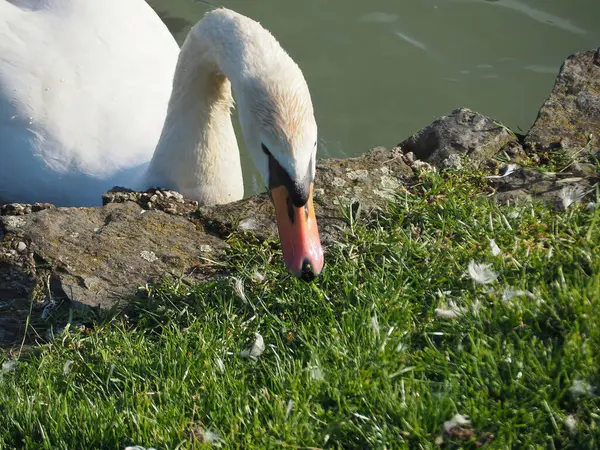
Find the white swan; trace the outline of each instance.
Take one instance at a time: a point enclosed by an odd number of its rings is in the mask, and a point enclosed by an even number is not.
[[[310,94],[302,72],[270,33],[253,20],[226,9],[213,10],[191,29],[180,51],[165,26],[143,0],[0,0],[0,201],[33,203],[37,201],[73,206],[98,204],[101,194],[116,184],[140,190],[155,186],[174,189],[202,204],[218,204],[242,199],[243,185],[239,151],[230,116],[234,88],[243,134],[254,161],[271,192],[286,266],[294,275],[311,278],[322,270],[323,256],[312,200],[316,152],[317,130]]]

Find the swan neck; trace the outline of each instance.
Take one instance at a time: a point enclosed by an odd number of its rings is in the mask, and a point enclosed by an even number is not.
[[[219,204],[238,200],[243,197],[243,183],[239,151],[231,117],[233,102],[230,81],[221,68],[214,47],[209,40],[192,30],[182,47],[175,72],[172,92],[162,133],[146,174],[147,187],[162,187],[177,190],[187,197],[196,200],[201,204]]]

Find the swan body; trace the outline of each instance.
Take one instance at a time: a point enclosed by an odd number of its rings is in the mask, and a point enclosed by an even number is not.
[[[143,0],[103,0],[97,3],[78,0],[0,0],[0,201],[21,202],[48,202],[66,206],[98,205],[102,193],[116,185],[142,190],[155,186],[173,189],[203,204],[227,203],[243,198],[243,183],[239,152],[230,114],[235,96],[245,141],[256,165],[271,192],[286,265],[295,275],[310,279],[322,270],[323,257],[312,200],[317,144],[317,128],[308,86],[300,69],[269,32],[253,20],[224,8],[213,10],[191,29],[180,51],[165,26]]]
[[[160,19],[143,0],[112,0],[92,1],[70,0],[0,0],[0,200],[25,203],[48,202],[63,206],[98,205],[101,201],[101,195],[113,186],[142,187],[132,182],[152,156],[163,124],[171,91],[171,84],[179,50],[177,44]]]

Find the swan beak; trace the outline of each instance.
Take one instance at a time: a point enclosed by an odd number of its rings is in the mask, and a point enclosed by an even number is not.
[[[286,187],[282,185],[270,190],[276,213],[276,218],[283,254],[284,261],[288,269],[296,276],[306,281],[311,281],[321,272],[324,262],[323,250],[321,245],[313,203],[313,186],[311,183],[309,199],[304,206],[298,207],[294,205]]]

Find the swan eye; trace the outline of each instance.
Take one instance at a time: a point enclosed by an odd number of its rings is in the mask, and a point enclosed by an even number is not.
[[[270,156],[271,154],[267,147],[266,147],[264,143],[261,143],[261,147],[263,151],[266,155]]]

